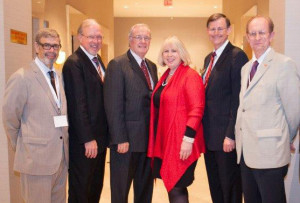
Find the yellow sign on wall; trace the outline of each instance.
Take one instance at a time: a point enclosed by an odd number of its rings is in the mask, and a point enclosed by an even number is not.
[[[10,34],[11,42],[21,44],[27,45],[27,33],[11,29],[10,32]]]

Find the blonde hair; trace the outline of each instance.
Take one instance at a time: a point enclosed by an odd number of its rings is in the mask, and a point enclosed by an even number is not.
[[[167,45],[173,45],[178,51],[180,58],[183,62],[185,66],[190,65],[191,63],[191,61],[190,56],[183,43],[177,36],[170,36],[164,41],[159,52],[158,59],[158,64],[162,66],[164,66],[166,65],[163,60],[163,54],[164,50]]]

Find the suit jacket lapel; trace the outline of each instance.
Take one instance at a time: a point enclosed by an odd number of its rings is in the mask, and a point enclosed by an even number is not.
[[[245,92],[245,95],[259,82],[265,73],[269,68],[270,66],[270,62],[273,60],[274,54],[275,53],[273,49],[270,50],[272,51],[270,51],[262,62],[263,63],[259,64],[257,71],[254,76],[247,89]],[[245,77],[248,80],[252,63],[249,63],[249,64],[247,73],[249,74]]]
[[[220,70],[222,68],[226,68],[223,66],[223,62],[226,58],[229,50],[230,50],[234,47],[233,46],[229,41],[228,43],[218,59],[218,60],[213,68],[213,70],[211,72],[207,86],[206,90],[208,89],[210,85],[213,81],[214,76],[216,73],[217,69]],[[208,62],[209,64],[209,61]]]
[[[145,60],[149,71],[154,84],[154,87],[157,82],[154,70],[152,66],[150,64],[148,59]]]
[[[130,50],[128,50],[127,55],[130,61],[132,69],[136,72],[139,77],[144,81],[144,83],[148,89],[148,84],[145,76],[139,65],[136,61],[135,59],[130,52]]]
[[[99,83],[103,86],[102,81],[94,65],[87,55],[83,52],[83,50],[79,47],[77,50],[78,54],[80,55],[83,60],[85,64],[85,66],[91,73],[93,75],[98,78]],[[98,54],[98,59],[103,66],[104,68],[104,66],[101,59],[99,55]]]
[[[36,62],[32,62],[31,66],[33,70],[35,77],[38,81],[45,92],[54,108],[57,112],[58,114],[59,112],[59,110],[55,101],[52,94],[49,86],[42,72],[35,63]],[[60,87],[62,87],[61,85]]]

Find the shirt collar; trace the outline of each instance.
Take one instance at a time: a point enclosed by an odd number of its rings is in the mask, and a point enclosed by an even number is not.
[[[268,53],[270,52],[271,48],[272,47],[268,47],[268,49],[257,59],[254,53],[251,55],[253,55],[252,59],[252,63],[256,61],[257,60],[259,64],[261,64],[265,58]]]
[[[80,47],[83,51],[88,57],[91,61],[94,57],[97,57],[97,54],[96,56],[92,55],[86,51],[86,49],[82,46],[80,44]]]
[[[219,57],[222,53],[229,42],[228,38],[223,44],[224,45],[221,45],[217,50],[213,50],[216,52],[216,56]]]
[[[135,52],[130,49],[130,51],[133,56],[137,62],[140,67],[142,60],[146,59],[145,58],[143,59],[136,54]]]
[[[56,73],[56,71],[54,67],[52,65],[52,67],[50,70],[37,56],[35,59],[35,62],[39,68],[44,74],[45,75],[47,75],[49,71],[53,71],[55,73],[54,76]]]

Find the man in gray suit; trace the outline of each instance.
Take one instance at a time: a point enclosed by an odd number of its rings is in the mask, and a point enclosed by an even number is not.
[[[6,133],[12,147],[15,151],[14,170],[20,172],[21,180],[21,190],[22,196],[26,203],[66,203],[66,184],[68,164],[68,131],[66,113],[66,100],[61,77],[54,68],[53,65],[57,58],[60,47],[61,48],[59,35],[55,30],[46,28],[41,30],[36,34],[35,41],[35,49],[37,56],[30,64],[20,69],[11,76],[8,81],[5,92],[3,107],[3,120]]]
[[[157,72],[156,65],[149,60],[144,58],[149,48],[151,37],[150,30],[148,26],[144,24],[136,24],[131,29],[129,35],[129,45],[130,49],[125,54],[110,61],[107,68],[104,86],[104,104],[108,122],[110,138],[110,160],[111,182],[111,191],[112,203],[128,203],[128,194],[132,180],[134,183],[134,203],[150,203],[152,199],[153,181],[151,174],[150,159],[146,157],[148,142],[148,137],[150,114],[150,100],[152,91],[157,81]]]
[[[257,16],[249,20],[247,24],[247,37],[254,54],[252,60],[247,63],[242,69],[241,80],[240,105],[238,111],[237,120],[235,128],[236,134],[236,144],[238,160],[241,165],[242,181],[244,193],[245,203],[257,203],[261,202],[266,203],[282,203],[286,202],[284,183],[284,178],[287,172],[290,159],[290,151],[291,143],[296,134],[300,121],[300,83],[295,62],[289,58],[274,51],[270,46],[270,44],[274,36],[274,25],[271,19],[267,17]]]

